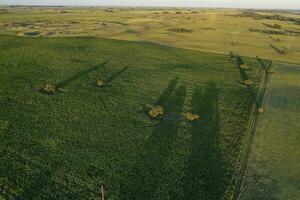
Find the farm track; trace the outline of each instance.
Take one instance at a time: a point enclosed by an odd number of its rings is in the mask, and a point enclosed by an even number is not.
[[[263,105],[263,101],[269,77],[268,76],[268,71],[271,67],[273,61],[269,61],[266,65],[260,58],[257,57],[257,61],[262,67],[264,71],[263,74],[255,104],[253,105],[251,113],[247,130],[244,138],[244,142],[243,149],[240,154],[240,157],[237,162],[233,179],[223,199],[235,200],[239,199],[240,195],[240,191],[244,181],[245,175],[247,169],[248,163],[250,157],[251,149],[253,141],[256,131],[257,123],[259,119],[259,115],[258,109]],[[236,64],[239,69],[238,61]],[[250,90],[249,86],[248,88],[249,92]],[[230,195],[231,191],[233,193]]]

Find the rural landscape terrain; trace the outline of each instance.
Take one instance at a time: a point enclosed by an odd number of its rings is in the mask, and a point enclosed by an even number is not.
[[[224,199],[261,200],[283,199],[300,200],[300,134],[300,13],[293,11],[253,10],[231,9],[90,7],[0,6],[0,199],[92,199],[125,200],[220,200]]]

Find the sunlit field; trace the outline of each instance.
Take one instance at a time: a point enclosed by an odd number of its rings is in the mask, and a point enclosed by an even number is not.
[[[1,88],[0,92],[1,114],[1,186],[5,198],[43,198],[60,199],[65,197],[85,199],[98,197],[101,184],[107,187],[109,197],[117,199],[164,199],[178,196],[182,199],[220,197],[224,195],[231,179],[252,104],[252,97],[245,86],[234,61],[226,56],[172,48],[152,44],[88,38],[26,38],[10,36],[1,36]],[[247,72],[255,82],[253,92],[260,82],[260,67],[254,59],[245,59],[251,69]],[[150,105],[164,107],[165,115],[154,118],[148,115]],[[198,113],[201,120],[190,122],[184,116],[186,112]],[[56,85],[56,92],[52,94],[44,92],[46,83]],[[94,83],[101,79],[105,85],[99,87]],[[194,179],[203,180],[197,185],[193,184]]]
[[[257,199],[297,199],[299,182],[298,163],[290,154],[297,153],[297,137],[299,113],[299,105],[300,23],[300,15],[294,12],[254,10],[166,8],[84,7],[44,7],[2,6],[0,13],[0,199],[99,199],[102,194],[109,200],[233,200],[240,197],[244,200]]]
[[[47,37],[66,36],[70,37],[79,36],[89,36],[105,38],[139,41],[148,41],[177,47],[203,51],[223,53],[227,54],[229,49],[240,54],[253,57],[258,56],[279,61],[300,63],[300,16],[297,14],[282,12],[233,10],[225,9],[213,10],[215,9],[176,9],[108,8],[95,7],[89,8],[80,8],[63,7],[59,8],[35,7],[4,8],[0,12],[0,33],[24,36],[38,37],[43,36]]]

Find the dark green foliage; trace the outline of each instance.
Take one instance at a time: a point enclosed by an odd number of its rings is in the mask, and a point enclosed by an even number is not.
[[[100,68],[105,66],[107,62],[104,62],[104,63],[97,65],[80,72],[73,76],[64,80],[63,81],[56,84],[54,85],[58,88],[66,87],[67,86],[71,83],[77,80],[78,79],[82,78],[89,74],[89,73],[93,73],[91,72],[98,70]]]
[[[159,183],[170,176],[166,167],[168,158],[172,149],[172,145],[177,137],[177,132],[179,128],[181,115],[186,94],[186,86],[180,86],[175,90],[177,81],[173,80],[169,85],[157,102],[160,102],[160,105],[164,106],[166,114],[155,126],[147,142],[141,151],[139,157],[134,165],[132,170],[121,185],[121,199],[130,199],[134,200],[143,199],[155,199],[162,198],[161,194],[157,193],[160,186]],[[171,191],[168,191],[171,196],[173,195]],[[166,189],[171,190],[171,187]],[[176,199],[176,196],[172,197]]]
[[[281,25],[277,24],[272,24],[264,23],[262,24],[270,28],[276,29],[280,29],[283,27]]]
[[[261,75],[263,72],[263,70],[259,68],[251,73],[251,76],[248,75],[246,71],[240,68],[241,65],[245,63],[241,56],[237,55],[236,56],[236,65],[240,73],[240,75],[244,85],[244,81],[249,80],[254,81],[256,81],[251,79],[261,80],[256,78],[256,77]],[[255,104],[257,108],[259,108],[261,104],[260,102],[262,102],[262,98],[261,100],[257,98],[257,95],[259,87],[258,85],[254,86],[252,85],[250,85],[246,87],[249,95],[249,99]],[[262,62],[260,59],[258,59],[258,61],[261,66]]]
[[[248,99],[248,94],[241,82],[239,73],[227,56],[172,48],[145,42],[131,42],[90,38],[31,38],[0,36],[0,181],[0,198],[11,199],[98,199],[101,185],[105,188],[107,199],[197,199],[198,195],[194,192],[199,188],[203,198],[219,199],[228,184],[240,149],[242,136],[247,125],[250,107],[254,104]],[[140,106],[147,104],[164,106],[165,115],[154,120],[140,110]],[[56,84],[64,90],[53,95],[45,95],[38,92],[46,83]],[[188,111],[199,112],[200,118],[199,122],[191,123],[185,121],[181,114]],[[109,83],[109,87],[98,88],[91,84],[96,80],[102,80]],[[257,64],[251,59],[246,59],[247,65],[253,69],[257,69]],[[193,175],[200,181],[193,185],[186,179]],[[248,71],[253,79],[259,75]]]
[[[269,61],[261,59],[262,58],[256,57],[257,60],[260,65],[261,65],[262,69],[266,70],[268,66]]]
[[[36,36],[40,34],[41,33],[37,31],[34,31],[30,32],[25,32],[24,35],[29,36]]]
[[[245,11],[240,14],[239,14],[235,16],[244,17],[250,17],[254,19],[261,20],[267,19],[270,20],[287,21],[290,22],[297,24],[299,24],[300,22],[299,18],[284,16],[276,14],[272,15],[260,14],[256,12],[249,11]]]
[[[242,58],[238,55],[236,55],[236,59],[237,67],[239,71],[243,81],[248,80],[249,80],[249,76],[247,75],[246,71],[240,68],[240,67],[242,64],[246,64],[245,63]]]
[[[258,29],[250,28],[249,31],[254,32],[259,32],[267,34],[282,35],[287,35],[288,33],[287,31],[277,30],[262,29]]]

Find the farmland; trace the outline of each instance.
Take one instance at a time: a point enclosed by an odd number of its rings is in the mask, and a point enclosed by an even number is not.
[[[287,64],[277,64],[273,66],[275,72],[272,76],[267,92],[264,106],[267,111],[262,117],[257,128],[257,131],[252,150],[252,156],[251,156],[242,199],[288,199],[295,200],[300,198],[299,187],[300,189],[299,159],[300,155],[299,146],[299,107],[299,90],[300,86],[299,77],[300,73],[299,66]]]
[[[251,142],[247,142],[252,113],[259,115],[258,127],[254,140],[249,167],[245,165],[247,172],[242,198],[248,200],[259,198],[296,198],[299,181],[297,177],[298,162],[289,155],[298,147],[296,134],[299,109],[297,98],[300,56],[300,15],[291,12],[255,11],[224,9],[74,7],[18,7],[0,7],[0,199],[99,199],[102,186],[105,191],[105,200],[161,200],[228,199],[232,196],[235,180],[240,173],[238,169],[245,148],[251,150]],[[265,58],[273,60],[275,73],[270,78],[273,88],[268,84],[266,102],[260,107],[262,97],[257,98],[263,82]],[[257,174],[276,180],[282,193],[271,190],[262,197],[254,180]],[[275,155],[280,145],[282,152],[290,156]],[[286,130],[290,133],[287,137],[279,135]],[[266,147],[265,137],[273,143]],[[288,125],[281,121],[282,117],[289,121]],[[295,177],[287,180],[283,176]],[[284,156],[286,162],[280,162]],[[282,62],[297,63],[292,65]],[[271,168],[278,164],[278,169]]]
[[[300,63],[300,17],[297,13],[262,11],[254,12],[250,11],[223,9],[172,9],[168,8],[164,9],[146,8],[111,8],[93,7],[89,8],[71,7],[52,8],[44,7],[25,7],[9,8],[0,10],[0,33],[13,35],[37,37],[49,37],[66,36],[70,37],[81,36],[88,36],[104,38],[138,41],[147,41],[182,48],[227,54],[230,51],[239,52],[241,55],[253,57],[258,56],[274,60],[287,62]]]
[[[1,36],[1,113],[1,147],[0,172],[1,194],[6,198],[45,199],[75,198],[79,199],[96,198],[99,194],[99,187],[104,184],[108,191],[107,195],[111,199],[166,199],[176,195],[179,199],[201,198],[208,198],[212,196],[222,197],[230,179],[249,115],[250,109],[253,103],[243,83],[238,70],[228,56],[171,48],[149,43],[131,42],[89,38],[27,38],[8,36]],[[165,107],[166,115],[157,119],[149,118],[144,104],[159,105]],[[253,69],[248,72],[259,83],[259,66],[254,59],[246,59],[246,63]],[[53,95],[45,94],[39,91],[47,83],[60,85],[62,89]],[[192,123],[186,121],[182,114],[188,111],[198,113],[202,120]],[[103,88],[95,87],[94,80],[105,80],[106,84]],[[190,182],[194,179],[202,180],[200,185],[194,185]]]

